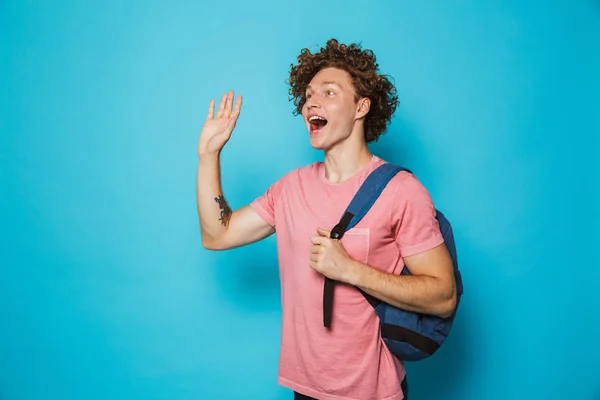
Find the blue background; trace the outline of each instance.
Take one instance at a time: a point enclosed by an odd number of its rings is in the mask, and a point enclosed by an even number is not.
[[[600,1],[384,1],[122,2],[113,0],[86,4],[74,1],[1,1],[0,6],[0,228],[0,399],[291,399],[291,391],[276,384],[280,312],[275,238],[224,253],[202,249],[195,203],[197,141],[209,100],[232,88],[245,97],[239,123],[222,156],[224,192],[233,208],[247,204],[287,171],[323,157],[310,148],[304,122],[292,115],[285,80],[302,47],[317,50],[330,36],[375,50],[382,72],[394,76],[402,103],[387,133],[371,149],[376,155],[411,168],[430,191],[437,205],[453,221],[466,292],[451,338],[433,359],[408,365],[413,399],[600,399],[599,201],[600,72]]]

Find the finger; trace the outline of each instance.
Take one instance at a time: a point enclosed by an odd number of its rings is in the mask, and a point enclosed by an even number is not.
[[[232,112],[233,98],[233,91],[229,91],[227,95],[227,100],[225,106],[225,111],[224,115],[226,118],[230,118]]]
[[[320,236],[323,237],[329,238],[330,236],[330,231],[325,229],[319,228],[317,228],[317,231]]]
[[[227,96],[227,94],[224,94],[221,99],[217,113],[217,117],[215,118],[221,118],[223,117],[223,113],[225,109],[225,105]]]
[[[240,113],[242,102],[242,97],[241,95],[237,97],[232,115],[230,116],[236,121]]]
[[[311,249],[310,253],[313,254],[317,254],[321,251],[320,250],[322,247],[318,245],[314,245],[310,247],[312,248]]]
[[[319,245],[323,242],[322,237],[318,236],[313,236],[315,237],[311,237],[311,241],[313,244],[314,245]]]
[[[213,119],[214,117],[214,100],[211,100],[209,104],[207,116],[207,120],[209,119]]]

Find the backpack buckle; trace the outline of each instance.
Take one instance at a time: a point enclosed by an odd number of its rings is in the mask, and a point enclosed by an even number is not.
[[[334,226],[330,233],[330,238],[339,240],[343,236],[345,229],[339,224],[338,224]]]
[[[339,223],[334,226],[330,233],[330,238],[333,239],[341,239],[348,227],[351,221],[354,216],[354,214],[349,212],[345,212],[345,213],[342,217]]]

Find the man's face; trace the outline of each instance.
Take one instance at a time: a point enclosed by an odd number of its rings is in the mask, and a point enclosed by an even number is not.
[[[355,101],[355,92],[349,72],[335,68],[327,68],[318,72],[311,81],[306,90],[306,102],[303,107],[302,114],[309,131],[311,144],[315,149],[326,150],[343,141],[349,137],[353,130],[355,120],[360,116],[357,112],[358,107]]]

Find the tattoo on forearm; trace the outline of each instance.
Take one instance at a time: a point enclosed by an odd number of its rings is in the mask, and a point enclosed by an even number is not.
[[[219,196],[214,198],[217,203],[218,203],[221,210],[221,218],[218,219],[222,222],[223,226],[227,226],[230,220],[232,212],[223,195],[219,195]]]

